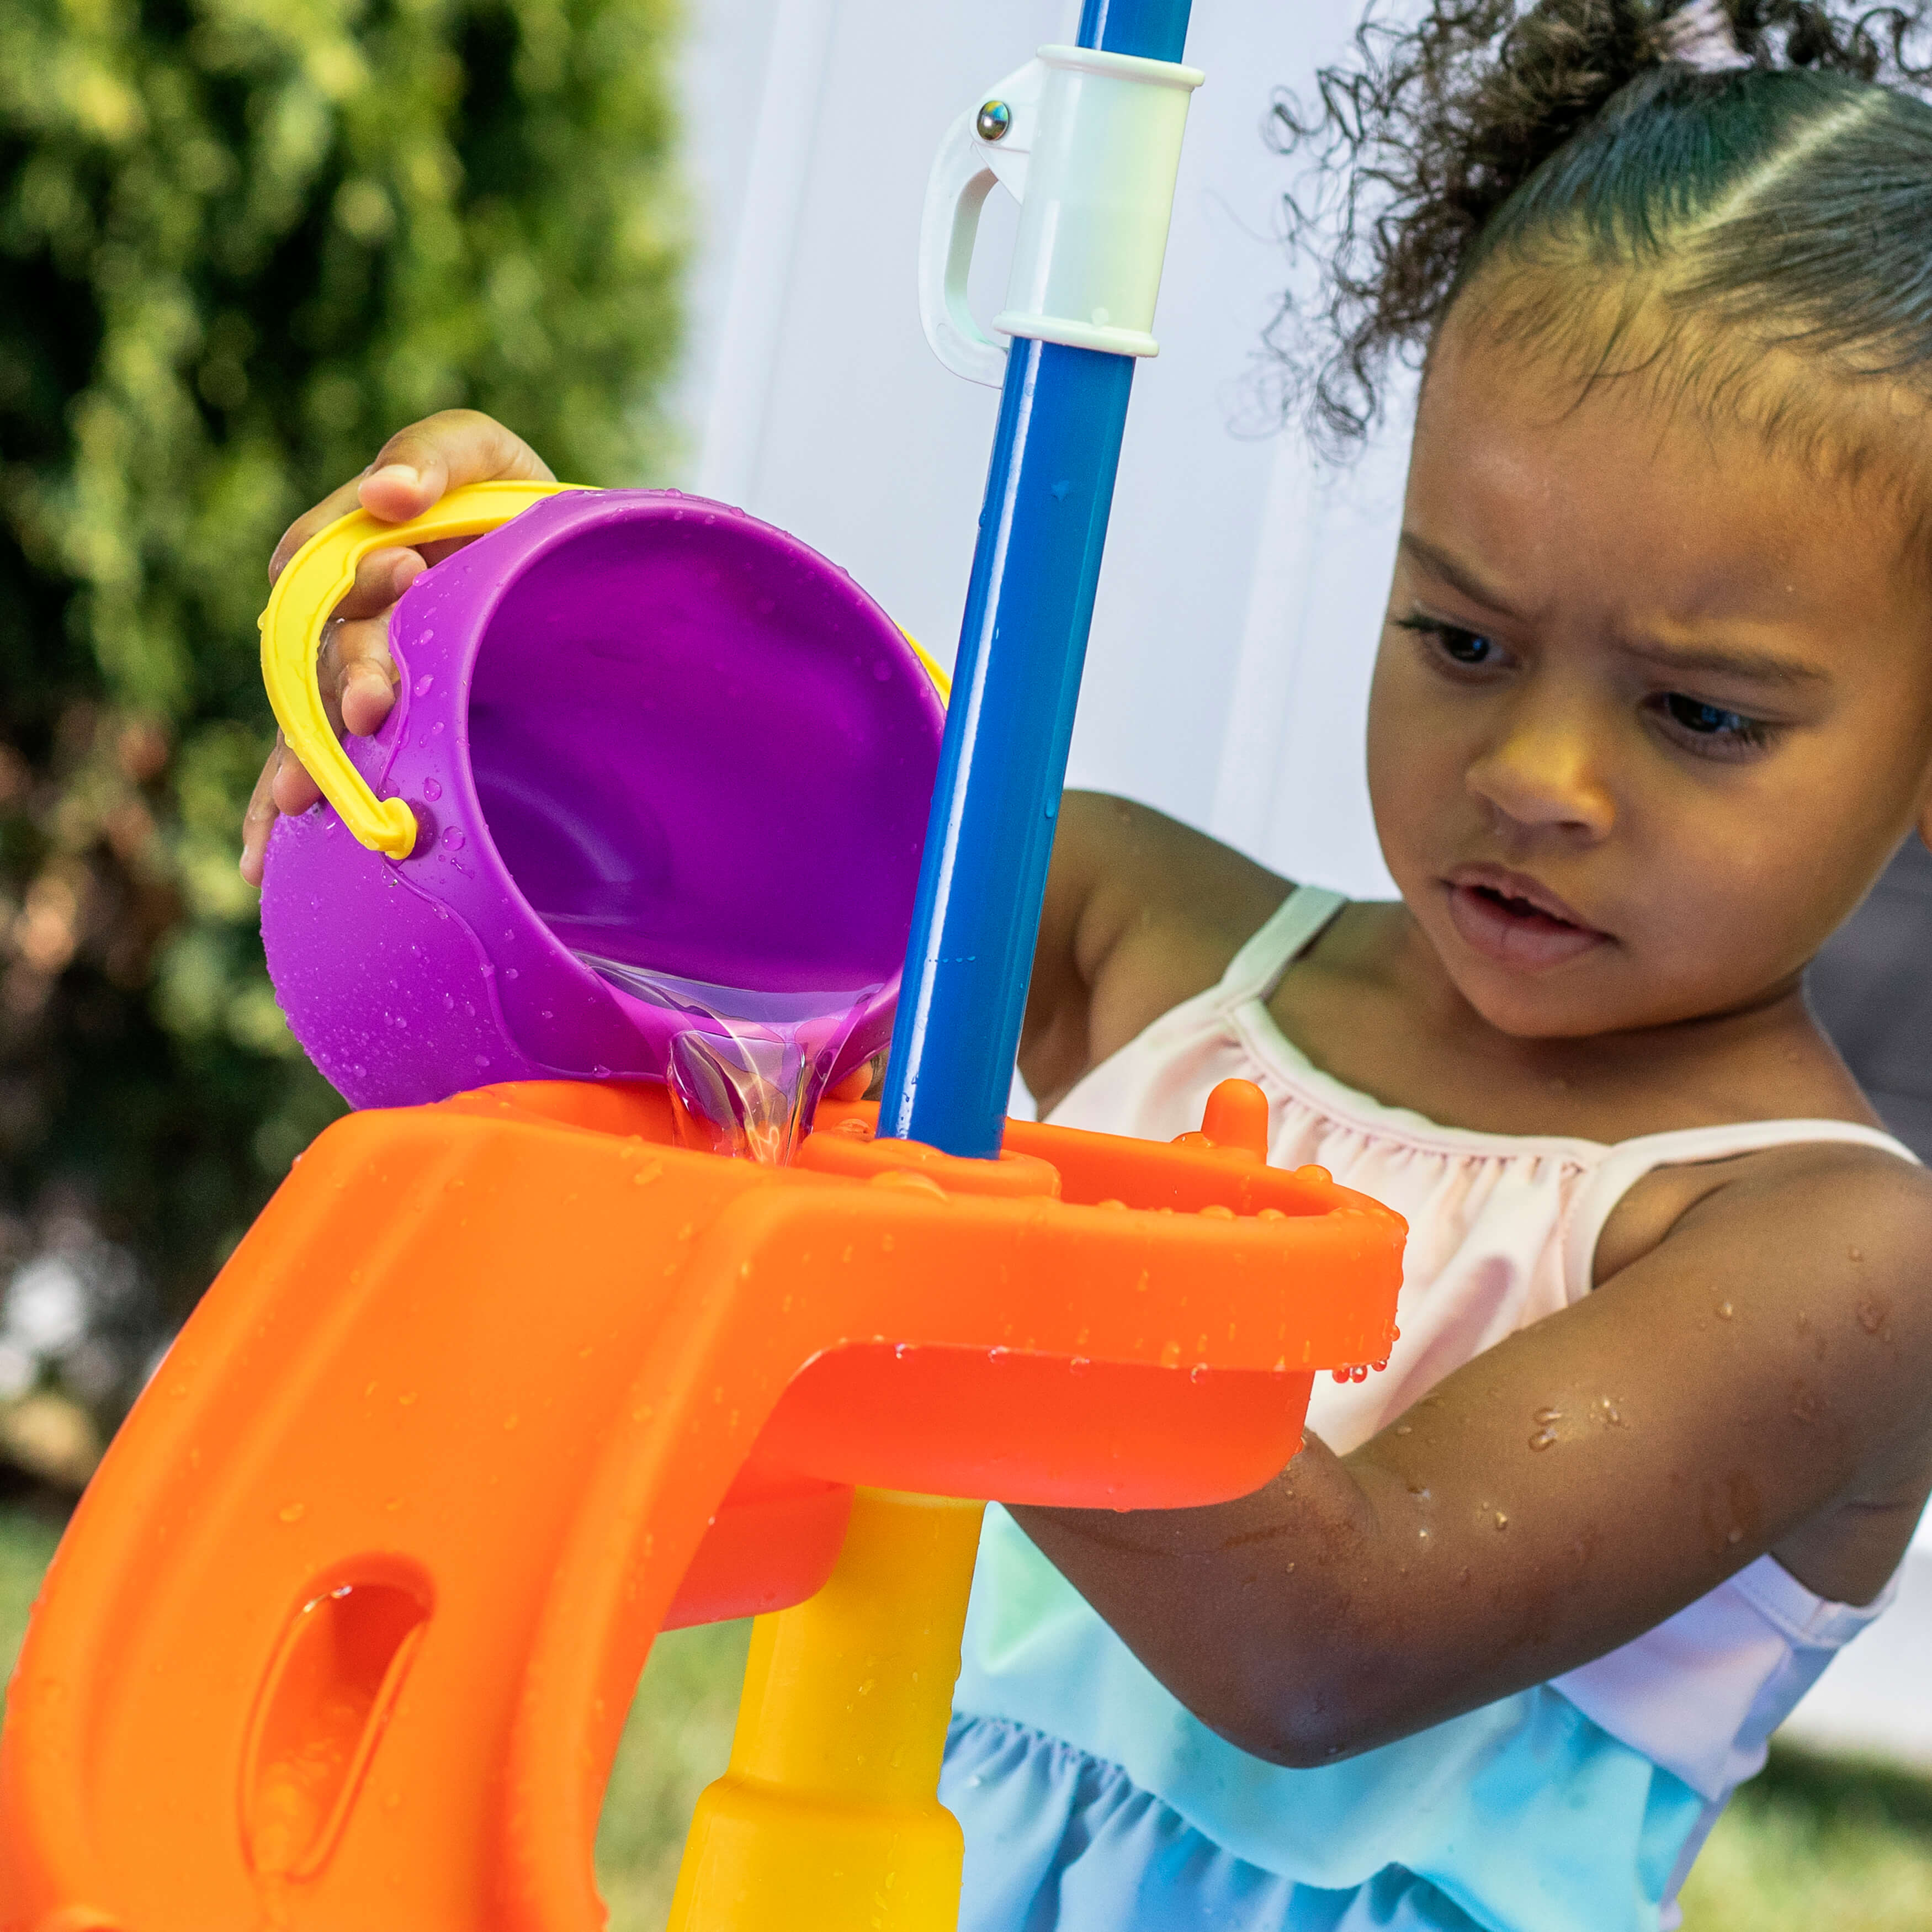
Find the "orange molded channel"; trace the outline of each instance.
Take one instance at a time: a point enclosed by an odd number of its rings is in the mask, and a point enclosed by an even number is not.
[[[433,1108],[359,1114],[332,1126],[302,1160],[203,1301],[116,1440],[50,1570],[11,1689],[0,1755],[0,1932],[597,1932],[592,1846],[608,1769],[638,1674],[658,1629],[802,1602],[830,1572],[856,1484],[946,1496],[1132,1508],[1201,1504],[1258,1487],[1294,1453],[1313,1371],[1378,1360],[1390,1346],[1405,1228],[1398,1216],[1312,1170],[1266,1167],[1262,1096],[1229,1082],[1200,1133],[1170,1147],[1014,1122],[997,1163],[873,1138],[871,1109],[827,1103],[796,1166],[776,1172],[676,1148],[662,1090],[542,1084],[485,1090]]]

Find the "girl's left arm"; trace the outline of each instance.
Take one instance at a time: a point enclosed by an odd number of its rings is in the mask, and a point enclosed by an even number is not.
[[[1016,1508],[1022,1526],[1155,1674],[1206,1724],[1254,1754],[1284,1765],[1316,1765],[1388,1742],[1570,1670],[1641,1634],[1768,1550],[1821,1595],[1870,1599],[1902,1552],[1932,1478],[1932,1176],[1874,1150],[1826,1144],[1780,1150],[1732,1163],[1658,1243],[1572,1308],[1519,1333],[1454,1373],[1368,1444],[1340,1457],[1314,1438],[1275,1481],[1244,1500],[1197,1510],[1126,1513]]]

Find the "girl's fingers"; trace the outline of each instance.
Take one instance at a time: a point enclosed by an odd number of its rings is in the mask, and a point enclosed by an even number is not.
[[[259,887],[262,882],[266,844],[279,811],[271,795],[279,763],[281,747],[278,734],[277,746],[271,752],[254,785],[243,821],[244,843],[238,866],[242,875],[248,884]]]
[[[338,728],[361,736],[378,730],[392,709],[398,674],[388,646],[387,612],[376,617],[332,622],[326,631],[320,666],[322,689]]]
[[[274,811],[293,816],[310,809],[321,797],[320,788],[298,759],[280,740],[271,761],[274,769],[269,795]]]
[[[360,484],[359,502],[372,514],[395,522],[421,514],[450,489],[471,482],[499,480],[554,481],[553,473],[530,447],[495,420],[478,412],[459,410],[442,412],[400,431],[387,442]]]
[[[371,552],[359,562],[354,584],[336,607],[332,616],[339,621],[376,617],[395,603],[431,560],[413,548],[388,548]],[[448,547],[440,543],[432,547],[440,552]]]
[[[477,411],[442,411],[398,433],[390,439],[362,476],[344,484],[291,525],[276,547],[268,568],[272,582],[293,554],[315,532],[359,506],[385,521],[400,522],[424,513],[449,489],[463,483],[494,480],[554,481],[551,471],[527,445],[498,422]]]
[[[358,477],[342,484],[290,525],[276,545],[268,565],[270,582],[276,581],[288,561],[314,533],[358,507],[358,491],[363,479]]]

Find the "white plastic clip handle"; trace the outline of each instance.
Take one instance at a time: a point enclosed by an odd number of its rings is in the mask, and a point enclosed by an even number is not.
[[[1004,382],[1006,351],[977,326],[967,304],[968,280],[986,196],[998,183],[1022,204],[1006,301],[993,325],[999,333],[1134,357],[1159,353],[1152,330],[1190,99],[1205,76],[1184,65],[1055,44],[1000,82],[950,128],[929,180],[920,243],[921,316],[930,346],[954,373],[995,386]]]
[[[968,306],[968,278],[984,203],[995,185],[1003,184],[1016,200],[1022,199],[1043,78],[1042,64],[1034,60],[998,83],[948,128],[929,178],[920,233],[919,280],[922,322],[929,344],[944,364],[958,375],[998,388],[1003,384],[1008,351],[979,328]],[[985,140],[979,132],[982,110],[998,103],[1007,110],[1004,132],[995,140]]]

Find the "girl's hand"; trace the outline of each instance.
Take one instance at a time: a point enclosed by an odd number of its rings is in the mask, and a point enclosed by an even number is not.
[[[310,536],[358,506],[382,520],[398,524],[422,514],[454,487],[492,480],[553,481],[553,472],[523,441],[490,417],[470,410],[449,410],[429,417],[393,436],[361,476],[344,484],[292,524],[278,543],[268,566],[271,582]],[[472,539],[456,539],[421,547],[377,550],[362,560],[353,587],[338,606],[324,632],[318,676],[325,706],[338,734],[368,735],[378,730],[392,707],[397,674],[388,645],[388,616],[396,602],[421,572]],[[306,811],[320,796],[315,782],[278,735],[244,814],[240,872],[250,884],[260,885],[267,843],[278,814]]]

